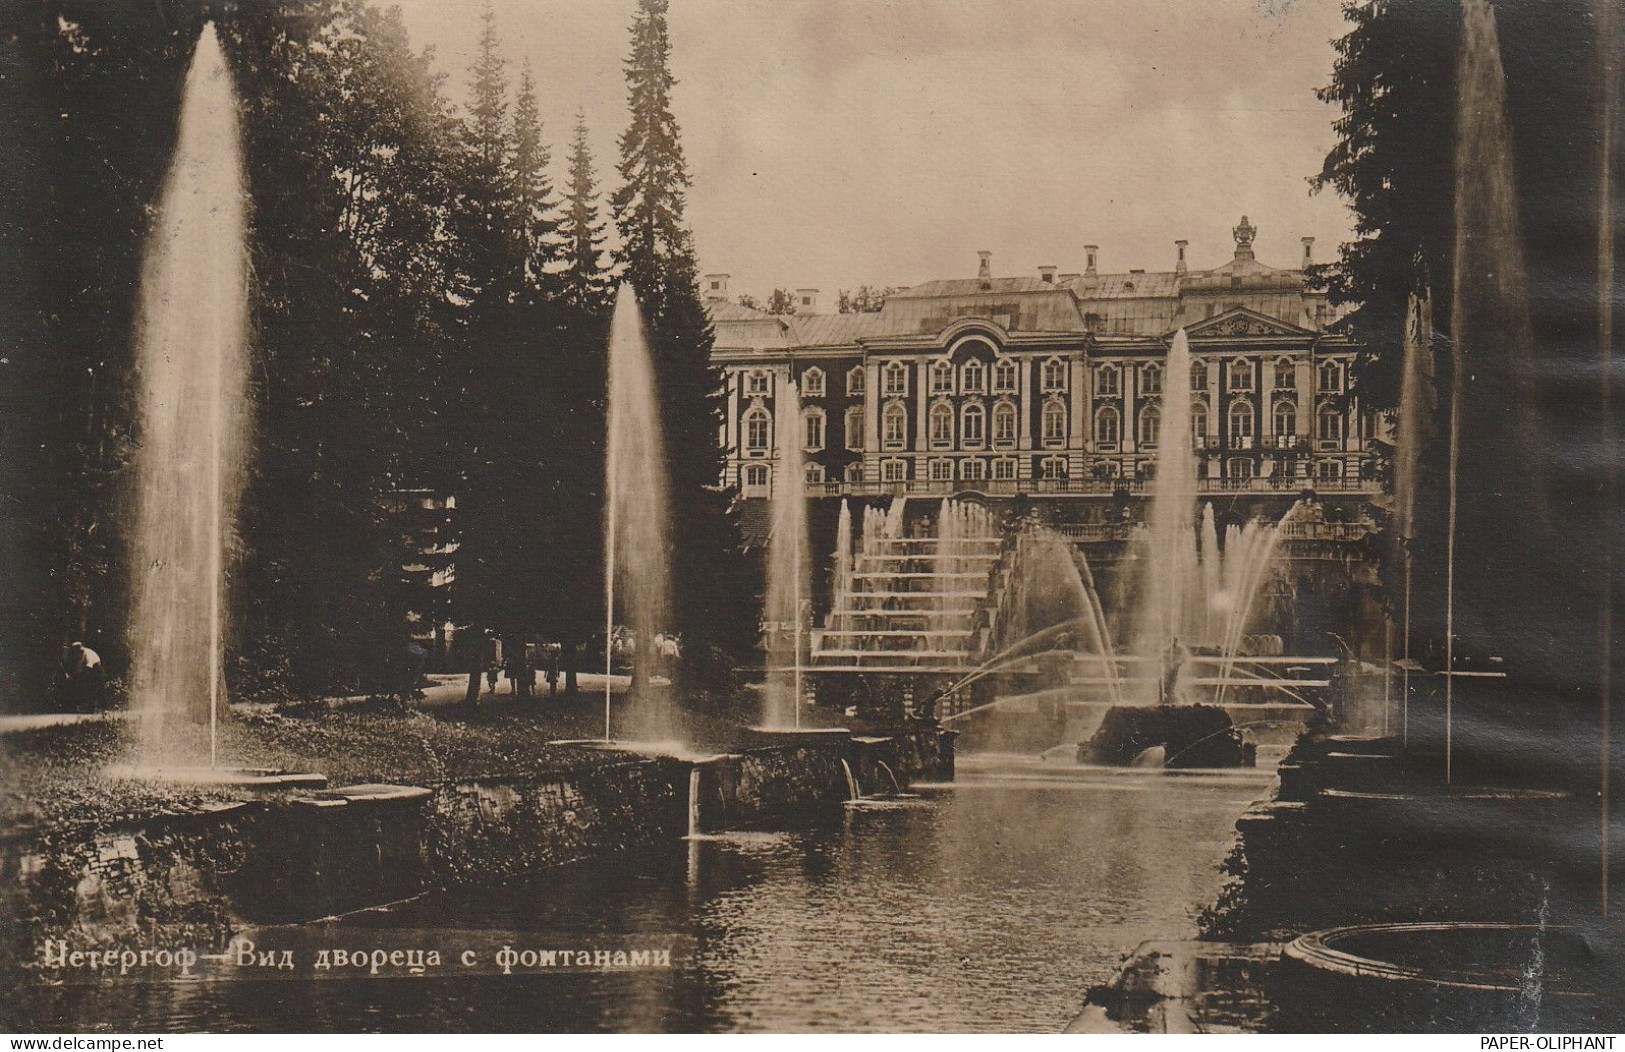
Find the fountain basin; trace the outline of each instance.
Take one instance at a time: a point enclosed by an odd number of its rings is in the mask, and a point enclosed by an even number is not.
[[[1353,978],[1420,984],[1478,992],[1523,995],[1537,987],[1542,996],[1587,997],[1596,995],[1589,983],[1596,956],[1580,928],[1487,922],[1425,922],[1345,926],[1301,935],[1284,949],[1287,957],[1313,969]]]

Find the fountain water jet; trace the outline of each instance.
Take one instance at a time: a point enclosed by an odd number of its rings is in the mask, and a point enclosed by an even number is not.
[[[664,627],[669,609],[668,486],[653,364],[636,296],[630,284],[622,284],[617,295],[610,334],[608,387],[605,543],[606,621],[604,740],[611,740],[612,699],[609,678],[617,604],[635,639],[634,678],[626,727],[636,738],[656,740],[672,739],[675,730],[668,703],[655,695],[650,674],[654,658],[654,636]]]
[[[136,358],[139,378],[139,441],[135,460],[136,506],[132,543],[131,694],[140,766],[151,768],[199,762],[194,729],[208,723],[208,765],[218,763],[216,726],[224,699],[225,568],[247,446],[246,335],[247,287],[246,202],[235,92],[213,24],[202,30],[186,80],[175,156],[166,178],[143,276]]]
[[[805,626],[803,599],[809,595],[806,506],[799,393],[794,383],[783,383],[778,396],[776,433],[777,453],[771,498],[772,522],[768,558],[768,578],[765,615],[768,631],[768,673],[764,725],[770,729],[784,729],[800,725]]]

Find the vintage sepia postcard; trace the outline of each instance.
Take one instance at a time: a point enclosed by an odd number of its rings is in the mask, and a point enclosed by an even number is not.
[[[1623,0],[0,0],[0,1024],[17,1048],[146,1050],[198,1035],[731,1033],[1474,1034],[1479,1049],[1609,1050],[1625,1023],[1625,853],[1619,794],[1620,371]]]

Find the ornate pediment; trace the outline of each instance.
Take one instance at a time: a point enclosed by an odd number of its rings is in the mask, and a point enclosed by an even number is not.
[[[1245,308],[1235,308],[1187,327],[1187,336],[1192,337],[1308,336],[1313,334],[1306,330]]]

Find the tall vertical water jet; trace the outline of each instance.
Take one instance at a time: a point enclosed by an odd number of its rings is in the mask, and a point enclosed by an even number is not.
[[[853,558],[853,529],[851,511],[847,500],[843,498],[838,516],[836,545],[834,554],[831,592],[832,598],[832,608],[835,612],[830,627],[838,631],[844,631],[850,621],[849,615],[844,612],[843,603],[852,590]]]
[[[1186,631],[1193,580],[1198,572],[1194,552],[1197,499],[1196,460],[1192,446],[1190,418],[1190,357],[1186,331],[1182,328],[1173,336],[1164,371],[1163,398],[1156,469],[1139,590],[1139,616],[1134,638],[1135,654],[1158,661],[1165,650]]]
[[[1533,366],[1533,338],[1514,177],[1513,141],[1506,108],[1506,87],[1495,17],[1487,0],[1462,0],[1462,36],[1457,75],[1451,378],[1446,523],[1444,647],[1445,651],[1446,779],[1450,780],[1453,695],[1457,656],[1463,643],[1476,654],[1507,654],[1542,624],[1534,589],[1506,589],[1506,582],[1539,570],[1547,511],[1542,476],[1530,449],[1541,432],[1533,420],[1539,385]],[[1458,583],[1455,566],[1472,565],[1474,572]],[[1533,647],[1518,656],[1532,663],[1542,659]]]
[[[1401,679],[1401,739],[1408,746],[1415,550],[1420,534],[1424,455],[1436,434],[1437,399],[1431,294],[1426,292],[1409,298],[1404,337],[1401,388],[1394,459],[1394,552],[1390,563],[1397,569],[1401,584],[1400,606],[1402,670]]]
[[[766,609],[769,660],[764,725],[779,730],[799,724],[801,685],[806,646],[803,600],[808,594],[807,526],[799,392],[793,383],[782,384],[777,401],[776,454],[771,502],[772,528],[769,542]]]
[[[606,641],[605,740],[611,738],[612,700],[608,676],[617,611],[635,640],[633,688],[625,724],[629,735],[645,739],[667,739],[675,732],[668,704],[655,693],[649,673],[654,657],[654,636],[664,628],[669,611],[668,484],[653,365],[635,293],[629,284],[619,286],[611,327],[609,354],[605,520]]]
[[[136,457],[135,531],[132,540],[131,696],[141,762],[145,766],[196,763],[202,758],[198,726],[208,725],[208,763],[218,760],[215,727],[224,700],[225,572],[246,454],[246,315],[247,303],[246,204],[235,91],[212,23],[200,35],[186,80],[175,156],[167,175],[143,273],[136,357],[139,387],[139,438]]]

